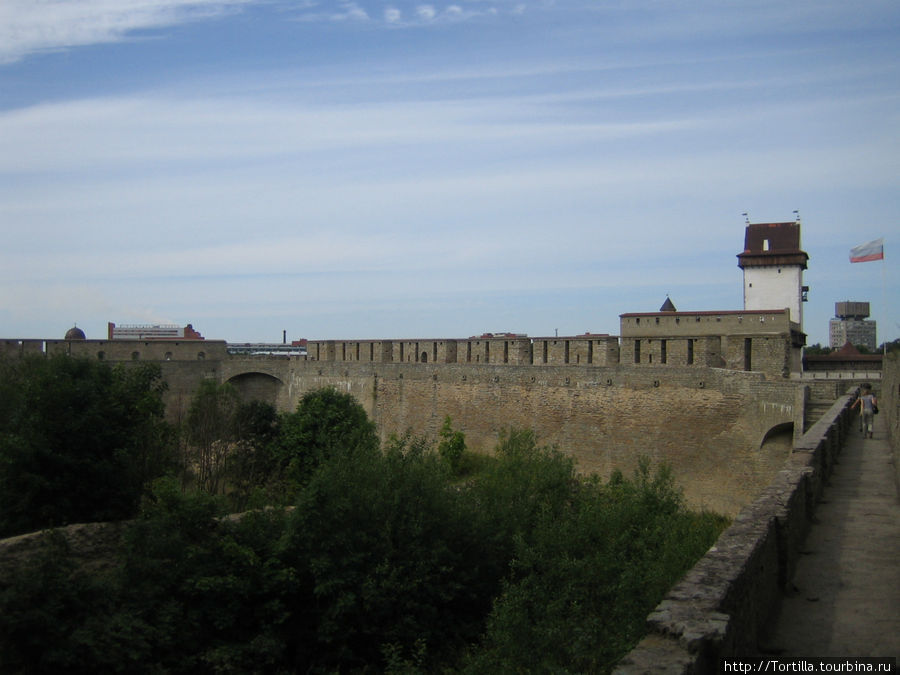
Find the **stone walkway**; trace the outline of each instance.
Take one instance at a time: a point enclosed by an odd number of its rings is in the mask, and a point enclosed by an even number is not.
[[[864,439],[855,429],[849,435],[816,511],[816,518],[807,537],[793,582],[793,589],[783,600],[779,614],[764,645],[765,653],[780,657],[900,657],[900,500],[884,416],[879,414],[875,419],[874,439]]]

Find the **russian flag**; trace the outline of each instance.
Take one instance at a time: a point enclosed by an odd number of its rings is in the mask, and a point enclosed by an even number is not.
[[[884,256],[883,249],[883,237],[875,240],[862,244],[851,249],[850,254],[850,262],[853,263],[865,262],[877,260],[883,260]]]

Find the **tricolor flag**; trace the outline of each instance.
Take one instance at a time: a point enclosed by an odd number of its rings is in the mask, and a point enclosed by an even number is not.
[[[883,249],[883,237],[875,240],[862,244],[851,249],[850,254],[850,262],[853,263],[865,262],[877,260],[883,260],[884,256]]]

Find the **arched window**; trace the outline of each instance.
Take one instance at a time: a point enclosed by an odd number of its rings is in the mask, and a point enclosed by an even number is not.
[[[97,354],[97,355],[98,360],[104,360],[105,358],[105,352],[103,351],[99,351]]]
[[[138,360],[139,360],[140,355],[138,351],[134,351],[131,355],[131,359],[135,361]]]

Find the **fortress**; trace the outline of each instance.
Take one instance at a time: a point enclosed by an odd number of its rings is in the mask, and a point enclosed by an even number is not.
[[[292,410],[305,392],[327,385],[355,395],[375,422],[382,439],[408,431],[434,438],[447,415],[473,450],[490,452],[504,426],[534,428],[541,443],[555,444],[575,457],[580,469],[606,476],[616,468],[629,472],[641,455],[670,465],[690,504],[734,515],[768,484],[790,453],[791,443],[814,419],[819,401],[829,404],[846,385],[826,380],[807,383],[799,378],[804,338],[801,307],[808,290],[801,279],[809,257],[801,250],[799,222],[747,224],[744,249],[737,257],[745,279],[743,310],[679,312],[668,298],[658,312],[621,314],[619,336],[589,334],[567,337],[531,337],[514,334],[488,334],[462,339],[309,340],[305,356],[230,354],[226,341],[190,338],[89,340],[76,334],[62,340],[0,340],[0,352],[10,356],[63,353],[112,362],[158,362],[168,385],[168,414],[175,420],[183,415],[198,384],[205,379],[232,383],[245,398],[269,401],[281,410]]]

